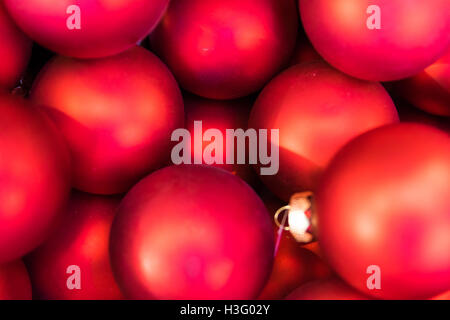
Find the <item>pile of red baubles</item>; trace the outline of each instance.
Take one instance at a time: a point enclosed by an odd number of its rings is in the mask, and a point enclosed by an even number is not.
[[[227,0],[105,0],[100,2],[85,0],[0,0],[0,299],[426,299],[447,297],[450,284],[450,7],[448,0]],[[185,128],[192,138],[190,152],[182,157],[199,160],[194,140],[198,138],[194,122],[202,122],[202,132],[210,129],[225,136],[228,129],[280,130],[278,140],[269,135],[268,147],[279,149],[278,172],[273,175],[260,175],[265,164],[226,163],[226,156],[237,152],[222,143],[224,163],[173,165],[174,131]],[[275,211],[286,204],[294,193],[313,191],[317,241],[304,246],[286,232],[280,233],[272,218]],[[369,286],[371,270],[379,270],[379,286]],[[200,141],[200,156],[213,141]]]

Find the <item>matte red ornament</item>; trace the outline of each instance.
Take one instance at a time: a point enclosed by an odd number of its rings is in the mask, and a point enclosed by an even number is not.
[[[0,87],[11,89],[16,84],[28,63],[31,53],[32,42],[17,27],[9,16],[4,7],[3,1],[0,1],[0,44],[1,42],[0,51]]]
[[[402,81],[396,85],[399,94],[416,107],[435,115],[450,117],[450,50],[446,55],[420,73],[411,78]]]
[[[149,34],[159,21],[170,0],[103,0],[99,1],[83,0],[74,1],[70,0],[4,0],[5,5],[18,26],[36,42],[49,49],[63,55],[80,58],[93,58],[102,57],[119,53],[133,46],[139,41]]]
[[[438,59],[443,54],[450,43],[450,4],[448,0],[435,0],[431,1],[415,0],[299,0],[299,7],[304,28],[313,45],[323,58],[335,67],[348,74],[365,80],[388,81],[402,79],[418,73]]]
[[[35,296],[40,299],[83,300],[96,300],[119,299],[123,297],[114,279],[110,264],[109,251],[109,239],[111,227],[120,198],[88,195],[80,193],[73,193],[69,202],[61,213],[61,218],[56,225],[50,237],[36,250],[26,260],[32,282]],[[80,290],[75,286],[79,284]]]
[[[55,58],[46,65],[36,81],[32,90],[31,97],[34,102],[47,110],[66,138],[72,154],[74,175],[74,186],[83,191],[98,194],[111,194],[125,192],[142,177],[163,165],[170,157],[171,143],[170,139],[172,131],[183,126],[184,118],[182,97],[176,82],[166,66],[155,56],[143,48],[135,47],[119,55],[103,59],[87,60],[79,60],[62,57]]]
[[[379,83],[362,81],[348,76],[330,67],[323,62],[318,61],[292,67],[280,74],[266,86],[256,101],[250,116],[249,127],[260,129],[279,129],[279,172],[274,176],[260,176],[270,190],[286,201],[296,192],[315,190],[320,177],[330,160],[342,146],[356,136],[369,130],[386,124],[398,122],[398,117],[394,104],[386,91]]]
[[[172,1],[164,18],[151,37],[152,46],[169,66],[184,89],[204,97],[216,99],[232,99],[248,95],[260,89],[288,62],[295,45],[298,23],[295,0],[230,0],[226,1],[204,0],[178,0]]]
[[[257,297],[269,276],[272,265],[274,244],[271,222],[263,203],[249,186],[239,178],[223,170],[210,166],[183,165],[168,167],[154,173],[144,179],[129,192],[121,204],[112,228],[110,249],[113,269],[117,280],[127,298],[137,299],[253,299]]]
[[[33,249],[44,240],[53,221],[68,195],[70,186],[70,165],[68,152],[59,133],[50,121],[38,110],[21,98],[7,95],[0,95],[0,102],[0,245],[0,264],[17,259]]]
[[[310,282],[301,286],[297,289],[292,292],[286,299],[289,300],[368,300],[369,298],[348,285],[344,282],[337,278],[332,278],[330,279],[323,279]]]
[[[240,129],[246,130],[248,125],[248,120],[251,108],[253,104],[254,100],[250,98],[246,98],[242,99],[225,101],[213,100],[202,98],[191,95],[186,95],[184,100],[185,104],[185,112],[186,126],[191,135],[192,145],[191,143],[192,162],[194,161],[195,153],[195,140],[196,134],[194,122],[201,121],[202,130],[202,134],[209,129],[219,130],[223,137],[222,160],[223,164],[214,164],[212,165],[232,172],[248,182],[251,182],[255,176],[251,166],[247,164],[237,164],[237,146],[232,151],[235,156],[233,164],[227,164],[226,157],[229,151],[226,145],[226,130],[229,129],[235,130]],[[211,141],[203,141],[201,153],[198,152],[199,156],[203,155],[206,147],[212,143]]]
[[[346,281],[359,290],[378,298],[391,299],[422,299],[431,297],[448,289],[450,285],[450,135],[432,127],[416,124],[396,124],[373,130],[353,140],[340,151],[326,171],[317,195],[317,208],[320,246],[332,268]],[[369,282],[373,285],[378,276],[381,289],[369,288]],[[368,270],[371,265],[379,268],[379,272]]]
[[[32,290],[30,281],[28,273],[26,268],[24,264],[21,260],[16,260],[11,262],[0,265],[0,300],[31,300],[32,296]]]

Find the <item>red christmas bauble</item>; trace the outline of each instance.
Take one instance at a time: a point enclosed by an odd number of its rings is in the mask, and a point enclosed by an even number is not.
[[[240,129],[246,130],[247,128],[250,111],[253,103],[253,99],[248,98],[236,100],[219,101],[202,98],[191,95],[186,95],[184,100],[185,104],[185,112],[186,126],[191,135],[191,158],[193,162],[197,153],[197,158],[201,159],[204,164],[205,158],[203,155],[205,149],[213,144],[219,149],[223,156],[219,157],[223,164],[212,164],[215,166],[231,172],[239,176],[248,182],[253,181],[254,174],[252,168],[247,164],[237,164],[237,144],[232,150],[227,147],[227,129],[235,130]],[[201,121],[201,133],[203,134],[209,129],[219,130],[223,138],[218,144],[217,141],[203,141],[201,151],[196,153],[195,138],[199,139],[203,138],[198,136],[199,124],[195,125],[197,121]],[[231,151],[234,155],[233,164],[227,164],[227,156]],[[216,158],[219,153],[214,152]],[[222,148],[220,148],[220,142],[222,143]]]
[[[0,95],[0,236],[0,263],[17,259],[33,249],[43,241],[59,210],[66,200],[70,186],[70,162],[68,152],[59,133],[50,121],[40,112],[21,98],[12,96]]]
[[[74,186],[83,191],[99,194],[111,194],[124,192],[149,172],[161,166],[169,159],[171,144],[170,139],[172,131],[183,126],[183,101],[176,82],[165,65],[151,53],[139,46],[118,55],[102,59],[88,60],[79,60],[62,57],[58,57],[49,62],[36,80],[31,95],[33,101],[47,110],[62,132],[68,143],[72,154],[74,175]]]
[[[127,195],[121,204],[112,228],[110,249],[113,269],[118,282],[127,297],[133,299],[252,299],[257,297],[268,278],[272,265],[274,247],[271,221],[263,203],[249,186],[239,178],[223,170],[209,166],[184,165],[168,167],[156,172],[139,182]]]
[[[286,64],[294,48],[298,24],[295,0],[231,0],[225,1],[203,0],[173,0],[162,22],[151,36],[152,45],[156,51],[169,66],[182,86],[187,90],[201,96],[216,99],[231,99],[245,96],[262,88],[266,82]]]
[[[450,117],[450,50],[446,55],[420,73],[411,78],[402,81],[396,85],[398,91],[405,99],[415,106],[434,115]]]
[[[62,212],[61,218],[50,237],[36,250],[26,260],[32,282],[35,295],[40,299],[89,300],[122,299],[122,295],[114,279],[110,264],[109,253],[109,235],[114,216],[120,200],[120,198],[88,195],[80,193],[74,193],[66,207]]]
[[[398,124],[376,129],[357,138],[344,147],[333,160],[323,177],[317,196],[317,208],[320,245],[327,259],[335,271],[345,280],[356,288],[377,298],[394,299],[428,298],[450,288],[450,136],[432,127],[416,124]],[[381,289],[368,289],[368,285],[376,276],[380,281]],[[380,269],[377,273],[371,265]]]
[[[31,53],[32,42],[20,31],[8,15],[5,9],[2,1],[0,1],[0,44],[1,42],[0,51],[0,87],[4,87],[9,89],[14,86],[25,69],[28,63]]]
[[[289,300],[366,300],[369,298],[351,287],[341,280],[337,278],[332,278],[330,279],[324,279],[308,282],[292,292],[286,299]]]
[[[21,260],[16,260],[11,262],[0,265],[0,300],[31,300],[32,296],[32,290],[28,272],[24,264]]]
[[[43,46],[62,55],[81,58],[90,58],[101,57],[119,53],[133,46],[153,29],[159,21],[170,0],[103,0],[99,1],[83,0],[74,1],[70,0],[4,0],[5,5],[13,18],[20,28],[34,40]]]
[[[261,177],[266,185],[277,195],[287,201],[293,193],[308,190],[314,190],[322,173],[335,153],[346,143],[360,134],[377,127],[398,121],[398,116],[393,102],[383,87],[379,83],[356,80],[330,67],[323,62],[318,61],[292,67],[280,74],[267,85],[258,98],[251,113],[249,127],[261,129],[279,129],[279,172],[275,175]],[[271,143],[277,144],[275,140]]]
[[[304,28],[316,50],[333,66],[350,75],[367,80],[386,81],[402,79],[416,74],[435,61],[443,54],[450,43],[450,11],[448,0],[436,0],[432,1],[414,0],[299,0],[299,7]]]

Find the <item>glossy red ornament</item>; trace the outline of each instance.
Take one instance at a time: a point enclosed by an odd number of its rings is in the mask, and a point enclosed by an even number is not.
[[[413,0],[299,0],[299,7],[304,28],[316,50],[333,66],[348,74],[363,79],[381,81],[388,81],[402,79],[418,73],[438,59],[443,54],[450,43],[450,3],[446,0],[435,0],[431,1]],[[380,18],[377,22],[378,11]]]
[[[379,83],[362,81],[348,76],[330,67],[323,62],[319,61],[292,67],[280,74],[266,86],[256,101],[250,116],[249,127],[261,129],[279,129],[279,172],[272,176],[261,176],[264,182],[276,195],[287,201],[293,193],[297,192],[314,190],[322,173],[335,153],[346,143],[353,138],[373,128],[398,121],[398,116],[393,102],[383,87]]]
[[[392,299],[422,299],[431,297],[450,288],[450,139],[449,135],[432,127],[416,124],[396,124],[373,130],[355,139],[344,147],[333,160],[323,177],[317,196],[317,208],[320,246],[332,267],[344,280],[356,288],[377,298]],[[369,290],[367,284],[368,278],[373,272],[367,273],[368,267],[373,265],[380,268],[381,289]]]
[[[249,186],[239,178],[223,170],[208,166],[183,165],[168,167],[154,173],[144,179],[129,192],[121,204],[112,228],[110,249],[113,269],[117,280],[127,298],[136,299],[252,299],[257,297],[268,278],[272,265],[274,247],[271,221],[263,203]]]
[[[450,50],[445,56],[418,74],[413,77],[400,82],[396,86],[398,91],[405,99],[418,108],[435,115],[450,117]]]
[[[170,72],[162,62],[150,52],[140,47],[135,47],[119,55],[102,59],[88,60],[77,60],[58,56],[46,65],[36,81],[32,90],[31,97],[34,102],[47,110],[63,133],[69,145],[73,157],[74,186],[83,191],[99,194],[111,194],[124,192],[145,175],[163,165],[170,157],[172,131],[183,126],[183,101],[177,84]]]
[[[36,42],[49,49],[63,55],[81,58],[91,58],[102,57],[119,53],[133,46],[147,35],[158,23],[170,0],[103,0],[99,1],[83,0],[74,1],[70,0],[4,0],[5,5],[18,26]],[[79,16],[79,29],[76,24]]]
[[[341,280],[337,278],[332,278],[330,279],[323,279],[309,282],[301,286],[297,289],[292,292],[286,299],[289,300],[366,300],[369,298],[353,288],[349,286]]]
[[[50,121],[38,110],[21,98],[7,95],[0,95],[0,224],[0,264],[17,259],[33,249],[44,240],[53,221],[68,195],[70,186],[70,165],[68,152],[59,133]]]
[[[172,70],[183,88],[200,96],[216,99],[232,99],[248,95],[260,89],[288,62],[295,45],[298,23],[295,0],[230,0],[226,1],[204,0],[178,0],[172,1],[164,18],[151,37],[152,46]]]
[[[251,108],[254,101],[250,98],[246,98],[237,100],[229,100],[225,101],[205,99],[191,95],[186,95],[184,99],[185,105],[185,111],[186,127],[189,131],[191,135],[192,145],[191,143],[192,163],[195,156],[195,147],[194,138],[196,134],[194,127],[194,121],[202,121],[202,133],[210,129],[219,130],[224,138],[224,142],[222,151],[223,155],[223,164],[212,164],[215,166],[231,172],[237,175],[248,182],[252,181],[254,177],[254,173],[248,164],[237,164],[236,153],[237,155],[237,147],[233,150],[235,157],[234,164],[226,164],[226,157],[229,152],[226,145],[226,130],[231,129],[235,130],[240,129],[246,130],[248,125],[248,120]],[[207,146],[212,143],[209,141],[203,141],[202,146],[202,154]]]
[[[114,279],[110,264],[109,251],[109,239],[111,227],[120,198],[89,195],[80,193],[73,193],[66,207],[61,213],[61,217],[48,239],[36,250],[26,260],[33,286],[35,296],[40,299],[83,300],[96,300],[119,299],[123,298],[121,293]],[[66,284],[75,282],[73,275],[80,275],[80,289],[74,289]],[[79,272],[72,270],[71,266],[79,267]]]
[[[28,273],[26,268],[24,264],[21,260],[16,260],[11,262],[0,265],[0,300],[31,300],[32,296],[32,290],[30,281]]]
[[[0,44],[1,42],[0,51],[0,86],[9,89],[14,86],[25,69],[28,63],[31,53],[32,42],[19,30],[7,13],[4,7],[3,1],[0,1]]]

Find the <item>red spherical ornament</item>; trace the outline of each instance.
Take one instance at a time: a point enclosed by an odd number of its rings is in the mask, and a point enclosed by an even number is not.
[[[33,249],[43,241],[58,211],[64,203],[69,192],[70,184],[70,165],[68,152],[59,134],[54,126],[42,113],[26,103],[23,99],[11,96],[0,95],[0,234],[0,263],[17,259]]]
[[[185,111],[186,127],[189,131],[191,135],[191,161],[193,162],[196,156],[201,159],[203,164],[205,160],[204,153],[206,148],[214,143],[220,149],[219,153],[213,152],[216,158],[220,152],[224,156],[218,157],[223,164],[212,164],[215,166],[231,172],[239,176],[248,182],[252,181],[254,176],[253,169],[247,164],[237,164],[237,146],[232,150],[228,150],[226,143],[226,130],[229,129],[235,130],[240,129],[246,130],[248,124],[248,120],[253,100],[248,98],[229,101],[222,101],[206,99],[187,94],[184,100],[185,104]],[[204,137],[199,135],[199,132],[202,136],[209,129],[219,130],[222,135],[222,149],[217,143],[217,141],[203,141],[201,150],[196,151],[195,138],[199,141]],[[227,156],[232,151],[234,155],[233,164],[227,164]],[[201,121],[201,131],[199,125],[198,121]]]
[[[431,127],[417,124],[397,124],[373,130],[353,140],[340,151],[324,174],[317,196],[317,208],[320,245],[334,270],[345,280],[356,288],[377,298],[394,299],[428,298],[450,288],[450,140],[449,135]],[[376,284],[375,278],[369,279],[371,275],[379,279],[381,288],[368,289],[369,281]]]
[[[121,204],[112,228],[111,237],[111,255],[113,270],[119,284],[128,298],[137,299],[252,299],[257,297],[266,281],[271,269],[274,249],[271,221],[263,203],[249,186],[240,179],[226,171],[209,166],[182,165],[169,167],[156,172],[144,179],[129,192]]]
[[[109,235],[114,216],[120,200],[119,198],[88,195],[74,192],[51,236],[36,250],[27,258],[27,264],[36,297],[42,299],[91,300],[121,299],[122,295],[114,279],[110,264],[109,253]]]
[[[414,75],[435,61],[443,54],[450,43],[450,9],[448,0],[435,0],[431,1],[415,0],[299,0],[299,7],[304,28],[316,50],[331,64],[342,71],[356,77],[369,80],[384,81],[396,80]]]
[[[183,101],[176,82],[164,64],[151,53],[140,47],[136,47],[119,55],[103,59],[81,60],[59,57],[48,63],[37,79],[31,94],[33,101],[47,110],[63,133],[69,145],[73,157],[74,186],[83,191],[100,194],[111,194],[124,192],[146,174],[164,164],[170,156],[170,139],[172,131],[183,126]]]
[[[333,156],[342,146],[353,138],[373,128],[398,121],[398,116],[393,102],[383,87],[377,83],[357,80],[331,68],[323,62],[318,61],[291,67],[269,83],[259,96],[251,113],[249,126],[253,128],[279,129],[279,170],[276,175],[268,176],[261,176],[266,185],[277,195],[287,201],[293,193],[308,190],[314,190],[323,171]],[[277,144],[277,140],[271,143]]]
[[[31,53],[32,42],[20,31],[8,15],[5,9],[2,1],[0,1],[0,44],[1,42],[0,51],[0,87],[4,87],[9,89],[15,85],[23,71],[24,71],[28,63]]]
[[[0,300],[31,300],[32,296],[32,290],[30,281],[27,270],[24,264],[21,260],[17,260],[4,264],[0,265]]]
[[[4,0],[5,5],[13,18],[20,28],[34,40],[43,46],[62,55],[81,58],[90,58],[101,57],[119,53],[133,46],[147,35],[158,23],[170,0],[103,0],[99,1],[83,0],[74,1],[70,0]]]
[[[289,300],[366,300],[369,298],[349,286],[341,280],[337,278],[332,278],[330,279],[323,279],[310,282],[300,287],[291,293],[286,299]]]
[[[450,116],[450,50],[446,55],[420,73],[413,77],[405,80],[397,84],[397,89],[402,96],[413,105],[427,112],[440,116]]]
[[[291,0],[231,0],[225,1],[203,0],[178,0],[172,1],[162,22],[151,36],[152,44],[156,51],[169,66],[182,86],[187,90],[204,97],[216,99],[231,99],[245,96],[258,90],[287,63],[295,44],[298,22],[295,1]]]

